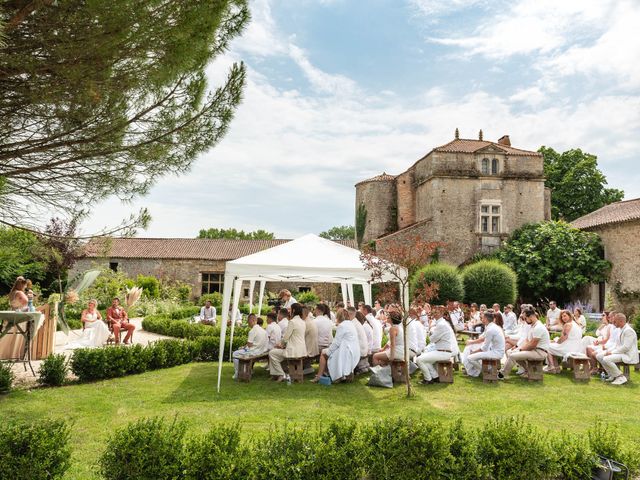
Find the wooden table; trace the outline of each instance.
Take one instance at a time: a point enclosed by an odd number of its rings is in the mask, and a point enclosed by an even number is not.
[[[0,357],[4,360],[12,360],[16,362],[22,362],[26,372],[28,363],[34,377],[35,373],[31,363],[31,343],[45,319],[45,315],[40,312],[26,312],[0,311],[0,320],[1,324],[0,333],[0,340],[8,335],[13,335],[12,341],[5,341],[0,350]],[[19,341],[18,336],[23,337],[23,345],[17,345]],[[16,349],[16,346],[21,347]]]

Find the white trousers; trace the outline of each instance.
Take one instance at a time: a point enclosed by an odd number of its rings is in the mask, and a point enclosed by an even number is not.
[[[270,374],[273,376],[284,376],[285,373],[282,367],[282,362],[286,360],[285,349],[275,348],[269,352],[269,362]]]
[[[425,380],[429,381],[439,377],[435,365],[438,361],[443,361],[450,360],[453,353],[434,350],[434,351],[425,352],[416,358],[416,362],[422,373]]]
[[[244,356],[246,353],[247,349],[244,347],[240,349],[235,351],[234,351],[232,355],[234,367],[234,378],[236,378],[238,373],[239,363],[239,362],[238,358]]]
[[[616,362],[623,362],[623,354],[615,354],[605,355],[601,352],[596,355],[597,361],[601,364],[611,379],[622,375],[621,370],[617,367]]]
[[[486,352],[482,351],[475,353],[471,354],[466,357],[466,361],[463,362],[466,372],[469,376],[476,377],[480,376],[482,369],[482,359],[495,359],[499,360],[503,357],[497,355],[495,352]]]

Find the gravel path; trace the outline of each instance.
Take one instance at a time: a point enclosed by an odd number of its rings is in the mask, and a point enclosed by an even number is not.
[[[133,337],[133,343],[136,344],[146,345],[156,340],[173,338],[144,331],[142,328],[142,318],[134,318],[130,320],[136,327]],[[71,330],[68,336],[61,331],[56,332],[55,346],[54,349],[55,353],[61,353],[70,358],[73,352],[72,350],[65,350],[67,343],[75,340],[82,334],[82,330]],[[36,377],[33,376],[27,364],[27,372],[24,368],[22,363],[13,365],[13,370],[16,374],[16,378],[14,384],[15,387],[29,387],[36,385]],[[37,376],[42,361],[38,360],[31,361]]]

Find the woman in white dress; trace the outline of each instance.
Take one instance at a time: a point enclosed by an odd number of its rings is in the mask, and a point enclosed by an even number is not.
[[[337,327],[335,336],[330,346],[321,352],[318,371],[312,382],[317,383],[323,375],[328,372],[330,377],[334,382],[352,374],[360,359],[360,346],[355,325],[348,318],[348,313],[346,309],[340,309],[336,315]]]
[[[582,309],[578,307],[577,306],[574,310],[574,317],[576,322],[581,328],[584,334],[585,330],[586,332],[587,323],[586,319],[582,312]]]
[[[102,321],[102,317],[100,313],[97,309],[97,300],[89,300],[87,309],[83,310],[81,318],[84,327],[81,338],[67,345],[66,349],[89,348],[102,347],[110,336],[110,333],[106,324]]]
[[[598,363],[595,357],[604,349],[611,349],[616,343],[620,332],[613,324],[609,322],[609,312],[604,312],[601,324],[596,331],[597,338],[590,336],[583,337],[583,344],[586,348],[586,355],[590,358],[591,372],[594,375],[599,373]]]
[[[556,341],[551,342],[548,353],[548,366],[543,370],[548,373],[560,373],[562,368],[556,361],[556,357],[560,357],[564,359],[571,353],[585,353],[585,348],[582,343],[582,328],[575,320],[571,312],[567,310],[563,310],[560,314],[560,322],[562,325],[562,332],[561,337],[556,339]]]
[[[373,365],[380,365],[385,366],[391,363],[392,360],[404,360],[404,335],[402,321],[402,314],[396,310],[391,310],[387,315],[388,322],[390,326],[388,335],[389,339],[384,348],[379,352],[373,355],[372,361]]]

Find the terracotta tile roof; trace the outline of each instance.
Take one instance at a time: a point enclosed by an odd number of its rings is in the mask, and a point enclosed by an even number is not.
[[[228,260],[232,260],[264,250],[291,241],[287,239],[261,240],[194,239],[184,238],[112,238],[105,240],[92,240],[85,246],[85,256],[91,258],[127,258],[160,259]],[[338,243],[357,249],[355,240],[345,240]],[[105,245],[108,250],[105,253]]]
[[[446,144],[435,148],[432,150],[437,152],[458,153],[473,153],[488,146],[493,146],[503,150],[507,155],[528,156],[534,156],[538,157],[542,156],[540,153],[536,152],[519,149],[510,146],[504,145],[494,142],[480,140],[466,139],[456,139]]]
[[[575,228],[586,229],[602,225],[620,223],[635,220],[640,220],[640,198],[613,203],[605,206],[595,211],[581,217],[571,223]]]
[[[388,174],[385,171],[381,174],[362,181],[361,181],[356,184],[357,185],[365,183],[376,182],[390,181],[395,179],[395,176]]]

